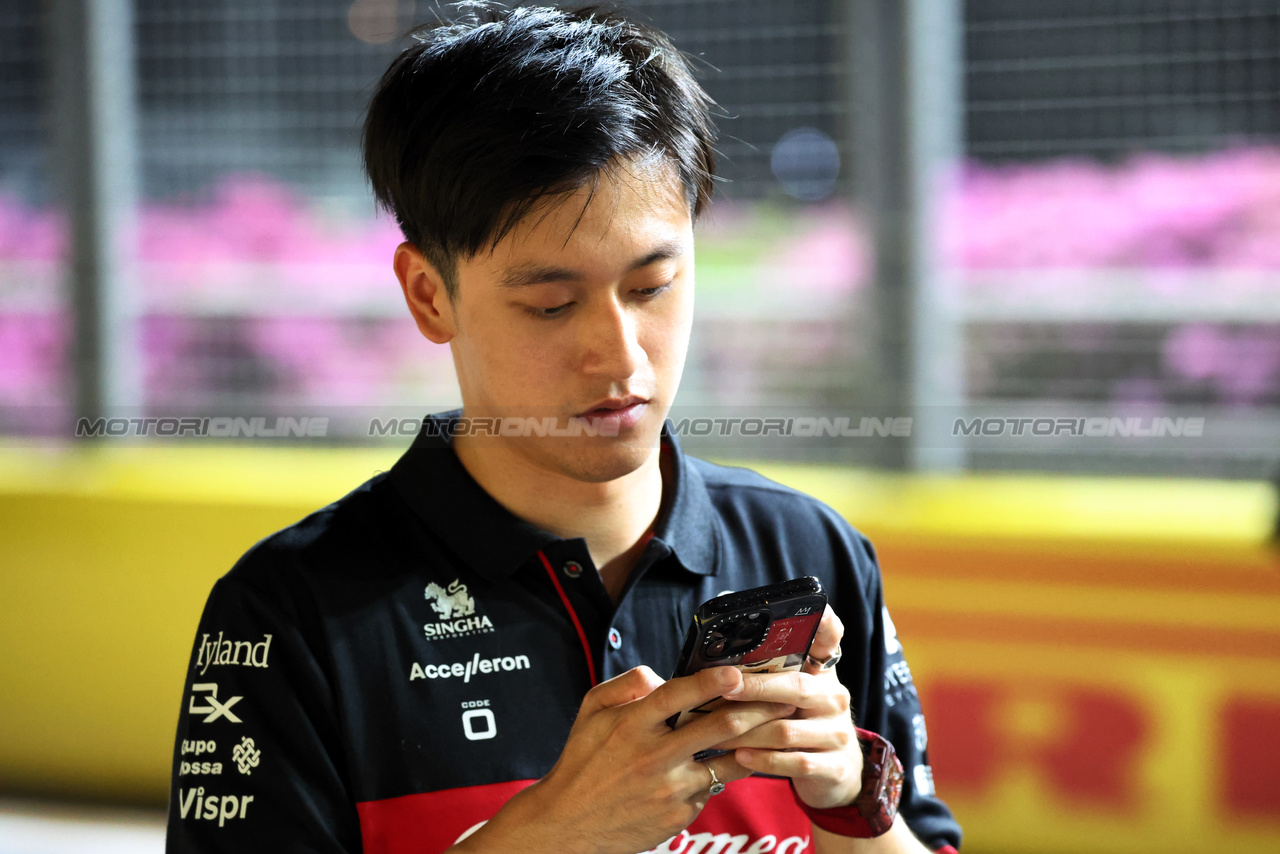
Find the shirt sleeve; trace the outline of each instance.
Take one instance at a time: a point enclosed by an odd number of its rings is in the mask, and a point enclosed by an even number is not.
[[[903,767],[904,777],[899,813],[911,829],[931,850],[960,846],[961,830],[948,807],[936,794],[928,753],[927,727],[911,671],[884,600],[879,564],[871,543],[858,533],[857,540],[863,553],[857,557],[870,563],[865,579],[865,604],[868,620],[861,622],[869,659],[857,669],[867,674],[863,707],[853,709],[858,726],[881,734],[892,743]],[[862,694],[846,683],[856,698]],[[882,677],[882,687],[875,682]]]
[[[201,618],[185,683],[173,759],[166,852],[241,852],[255,850],[302,852],[357,852],[361,850],[358,816],[347,785],[336,705],[329,680],[312,640],[320,636],[319,626],[307,626],[292,607],[235,577],[235,572],[216,583]]]

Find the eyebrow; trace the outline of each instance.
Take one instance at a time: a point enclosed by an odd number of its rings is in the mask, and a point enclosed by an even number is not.
[[[513,267],[505,271],[501,277],[500,286],[504,288],[518,288],[538,284],[557,282],[581,282],[585,277],[582,273],[574,269],[552,265],[527,264]],[[685,242],[681,240],[672,240],[658,245],[655,249],[644,256],[632,262],[627,269],[629,273],[660,261],[669,260],[683,255],[685,251]]]

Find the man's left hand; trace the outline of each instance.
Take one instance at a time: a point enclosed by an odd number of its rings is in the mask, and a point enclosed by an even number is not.
[[[820,809],[850,805],[860,792],[863,759],[850,710],[850,692],[839,682],[834,668],[825,670],[807,660],[801,671],[747,675],[738,694],[727,698],[736,701],[762,701],[796,706],[797,711],[791,717],[763,724],[745,735],[717,746],[721,749],[735,749],[735,760],[752,771],[791,778],[798,796],[809,806]],[[828,605],[808,655],[821,662],[838,653],[845,628]]]

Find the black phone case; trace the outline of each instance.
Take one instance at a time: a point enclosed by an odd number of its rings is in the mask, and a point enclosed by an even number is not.
[[[811,575],[774,584],[720,596],[703,603],[696,611],[686,635],[673,677],[687,676],[713,666],[734,666],[746,673],[779,672],[800,669],[813,641],[826,605],[826,597],[819,580]],[[717,627],[757,612],[769,615],[769,626],[759,643],[730,655],[715,658],[709,657],[708,648],[715,640]],[[674,728],[680,726],[699,715],[708,713],[726,701],[717,697],[695,708],[675,714],[666,722]]]

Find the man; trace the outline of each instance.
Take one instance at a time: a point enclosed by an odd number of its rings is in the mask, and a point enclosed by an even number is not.
[[[684,363],[693,309],[693,221],[709,200],[713,163],[709,101],[665,36],[601,10],[495,9],[473,5],[460,23],[427,31],[391,65],[371,101],[364,137],[366,166],[378,199],[396,214],[406,236],[392,263],[421,334],[452,349],[465,407],[432,418],[397,465],[339,501],[257,545],[214,587],[198,632],[176,746],[169,837],[170,851],[712,852],[915,852],[958,845],[959,829],[933,792],[918,701],[883,602],[871,545],[827,507],[751,473],[690,460],[662,430]],[[745,676],[727,667],[669,680],[687,621],[699,603],[715,595],[809,574],[818,576],[832,599],[803,672]],[[892,796],[864,783],[863,747],[852,718],[896,744],[906,771],[897,821]],[[720,696],[729,702],[675,731],[666,718]],[[729,751],[702,763],[692,757],[707,747]]]

